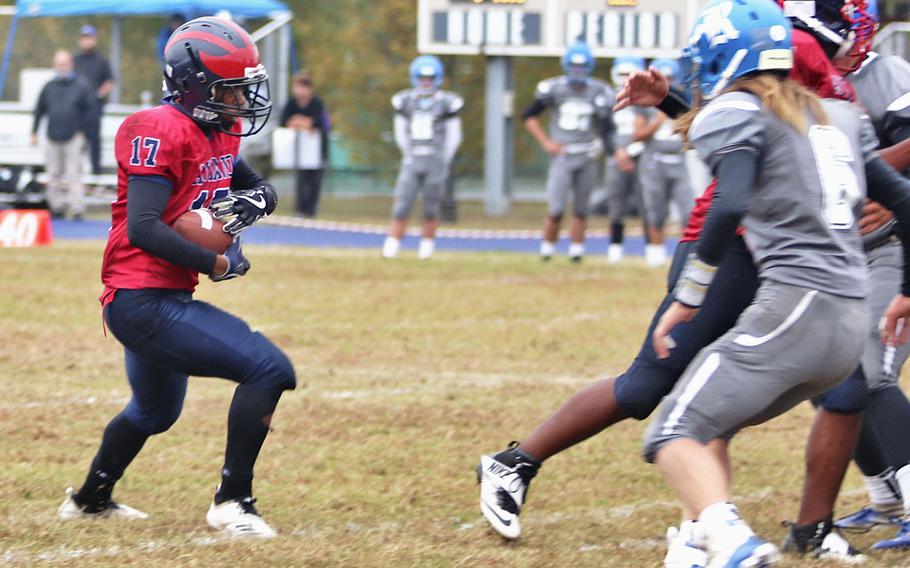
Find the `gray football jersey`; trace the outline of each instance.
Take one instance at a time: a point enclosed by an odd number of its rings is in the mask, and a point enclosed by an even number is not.
[[[871,53],[860,69],[850,74],[849,79],[853,85],[859,100],[871,119],[883,147],[888,147],[902,141],[895,131],[901,126],[906,126],[910,121],[910,63],[897,56],[881,56]]]
[[[445,139],[445,121],[459,114],[464,105],[463,99],[455,93],[440,90],[430,96],[418,96],[414,90],[410,89],[398,92],[392,98],[392,105],[395,111],[407,119],[408,123],[408,137],[412,151],[426,155],[441,155],[444,149]]]
[[[684,144],[682,137],[675,132],[675,123],[671,118],[667,117],[653,135],[645,144],[645,152],[649,153],[678,154],[683,152]],[[646,121],[651,122],[659,111],[653,108],[639,107],[633,107],[637,115],[644,117]]]
[[[759,98],[743,92],[723,94],[701,110],[690,128],[690,141],[712,171],[724,154],[738,150],[754,151],[761,159],[750,208],[743,220],[746,241],[758,266],[761,278],[853,298],[865,298],[867,287],[867,270],[858,230],[860,207],[866,192],[864,165],[877,143],[871,124],[854,104],[826,99],[823,103],[830,124],[818,124],[809,116],[807,132],[800,133],[762,108]]]
[[[600,137],[602,120],[610,116],[615,96],[611,88],[601,80],[590,78],[584,87],[580,89],[571,86],[567,77],[561,76],[543,80],[537,84],[535,99],[551,110],[549,125],[550,137],[558,144],[578,144],[590,142]]]

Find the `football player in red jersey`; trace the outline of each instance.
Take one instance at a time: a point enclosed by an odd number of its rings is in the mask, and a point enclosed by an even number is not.
[[[716,182],[712,182],[697,201],[675,254],[668,278],[669,292],[652,319],[648,333],[636,358],[623,374],[598,381],[576,393],[525,439],[494,455],[482,456],[478,474],[481,485],[481,511],[494,529],[506,538],[518,538],[521,532],[518,518],[529,486],[543,461],[627,418],[644,419],[650,415],[662,399],[672,388],[696,353],[731,328],[741,312],[752,302],[758,283],[752,258],[742,238],[738,238],[727,250],[703,305],[696,317],[675,327],[669,335],[671,350],[656,329],[673,300],[673,291],[689,253],[694,251],[710,207]],[[822,96],[854,101],[855,94],[813,35],[793,35],[797,46],[791,77]],[[689,104],[683,93],[670,89],[668,81],[657,70],[634,73],[618,96],[615,111],[630,105],[655,106],[670,116],[676,116],[689,109]],[[832,529],[830,516],[837,487],[816,505],[820,508],[828,507],[826,522],[812,536],[812,549],[806,552],[833,554],[849,561],[859,554],[842,539],[825,543],[831,549],[822,549],[822,543]],[[680,528],[670,527],[667,565],[697,565],[701,554],[687,545],[693,525],[684,522]],[[866,387],[862,378],[852,377],[841,387],[861,391]],[[862,10],[864,0],[827,0],[823,3],[854,3]],[[659,335],[662,341],[652,341],[652,335]]]
[[[112,224],[102,266],[103,293],[101,299],[106,325],[124,346],[126,370],[133,398],[108,424],[85,481],[78,491],[70,491],[57,513],[63,519],[94,517],[146,518],[147,514],[112,500],[113,487],[150,436],[168,430],[180,415],[189,375],[219,377],[238,382],[228,415],[227,445],[220,484],[206,519],[210,526],[232,536],[273,537],[276,533],[257,513],[252,495],[253,468],[281,393],[295,387],[295,372],[289,360],[273,343],[235,316],[192,297],[200,272],[216,282],[242,276],[250,269],[237,236],[224,254],[212,253],[178,235],[171,226],[181,214],[191,209],[211,207],[225,223],[224,231],[235,234],[273,211],[278,200],[275,191],[238,156],[240,137],[260,131],[270,115],[268,78],[251,37],[231,21],[208,17],[189,21],[175,31],[166,45],[164,78],[169,94],[160,106],[135,113],[124,121],[114,143],[118,165],[118,196],[112,207]]]

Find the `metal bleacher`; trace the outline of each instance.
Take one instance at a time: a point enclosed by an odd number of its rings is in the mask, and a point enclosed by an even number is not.
[[[33,121],[33,105],[17,102],[0,102],[0,206],[29,207],[40,207],[45,202],[44,189],[47,179],[44,169],[44,140],[43,127],[40,131],[38,145],[29,144]],[[113,146],[116,132],[123,119],[140,107],[125,105],[107,105],[102,123],[102,166],[104,170],[113,172],[116,168]],[[91,174],[86,153],[83,181],[86,186],[86,200],[89,205],[108,204],[115,194],[116,175],[112,173],[97,175]]]

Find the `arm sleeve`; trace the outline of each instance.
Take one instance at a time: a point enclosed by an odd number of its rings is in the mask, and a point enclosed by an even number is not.
[[[131,244],[148,253],[174,264],[208,274],[215,268],[216,254],[201,247],[183,238],[162,222],[161,218],[172,192],[171,184],[166,178],[158,176],[131,176],[128,181],[127,190],[127,234]]]
[[[243,160],[239,155],[234,164],[234,168],[232,173],[231,186],[232,191],[254,188],[255,187],[265,184],[264,179]]]
[[[445,152],[446,163],[451,163],[454,158],[456,153],[462,142],[462,126],[460,117],[455,116],[445,121],[446,132],[444,154]]]
[[[676,87],[671,87],[667,96],[659,103],[657,108],[671,118],[676,118],[689,111],[691,107],[687,98],[683,92]]]
[[[602,118],[601,127],[601,134],[605,151],[608,156],[614,154],[616,145],[615,142],[615,136],[616,132],[615,125],[611,112]]]
[[[718,266],[730,242],[735,238],[736,230],[749,208],[752,198],[759,162],[759,154],[746,149],[739,149],[722,155],[714,169],[714,173],[717,179],[717,185],[703,232],[698,241],[697,256],[704,263],[714,267]]]
[[[522,119],[526,120],[529,118],[538,116],[544,112],[552,103],[552,93],[554,86],[552,80],[548,79],[538,83],[536,88],[533,102],[522,112]]]
[[[324,122],[325,116],[324,107],[323,103],[319,97],[314,96],[312,104],[314,117],[313,122],[314,127],[323,132],[325,128]]]
[[[42,117],[46,112],[46,86],[40,93],[34,114],[34,118],[32,132],[34,135],[38,131]]]
[[[910,296],[910,182],[878,157],[876,156],[865,163],[866,179],[869,198],[880,203],[893,212],[897,220],[896,233],[902,243],[904,256],[901,292],[904,296]]]

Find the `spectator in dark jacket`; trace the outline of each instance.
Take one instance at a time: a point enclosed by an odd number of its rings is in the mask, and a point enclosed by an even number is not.
[[[34,121],[30,143],[37,144],[37,134],[41,120],[46,115],[47,119],[46,167],[49,178],[47,189],[48,202],[52,215],[60,216],[66,211],[76,219],[81,219],[84,213],[82,173],[85,121],[94,103],[91,91],[74,73],[73,58],[67,50],[58,50],[54,57],[55,77],[42,88],[34,114]]]
[[[292,97],[283,108],[280,121],[281,126],[307,132],[317,131],[320,136],[321,162],[318,168],[297,169],[296,178],[296,212],[306,217],[314,217],[317,210],[325,164],[327,163],[329,150],[328,135],[329,128],[328,113],[322,101],[314,92],[311,78],[305,70],[294,74],[292,86]]]
[[[93,92],[93,106],[86,118],[86,137],[88,142],[92,173],[97,175],[101,173],[101,148],[100,135],[104,104],[114,87],[113,74],[108,60],[97,51],[97,31],[92,25],[85,25],[80,28],[79,46],[81,51],[74,59],[75,71],[77,75]]]

